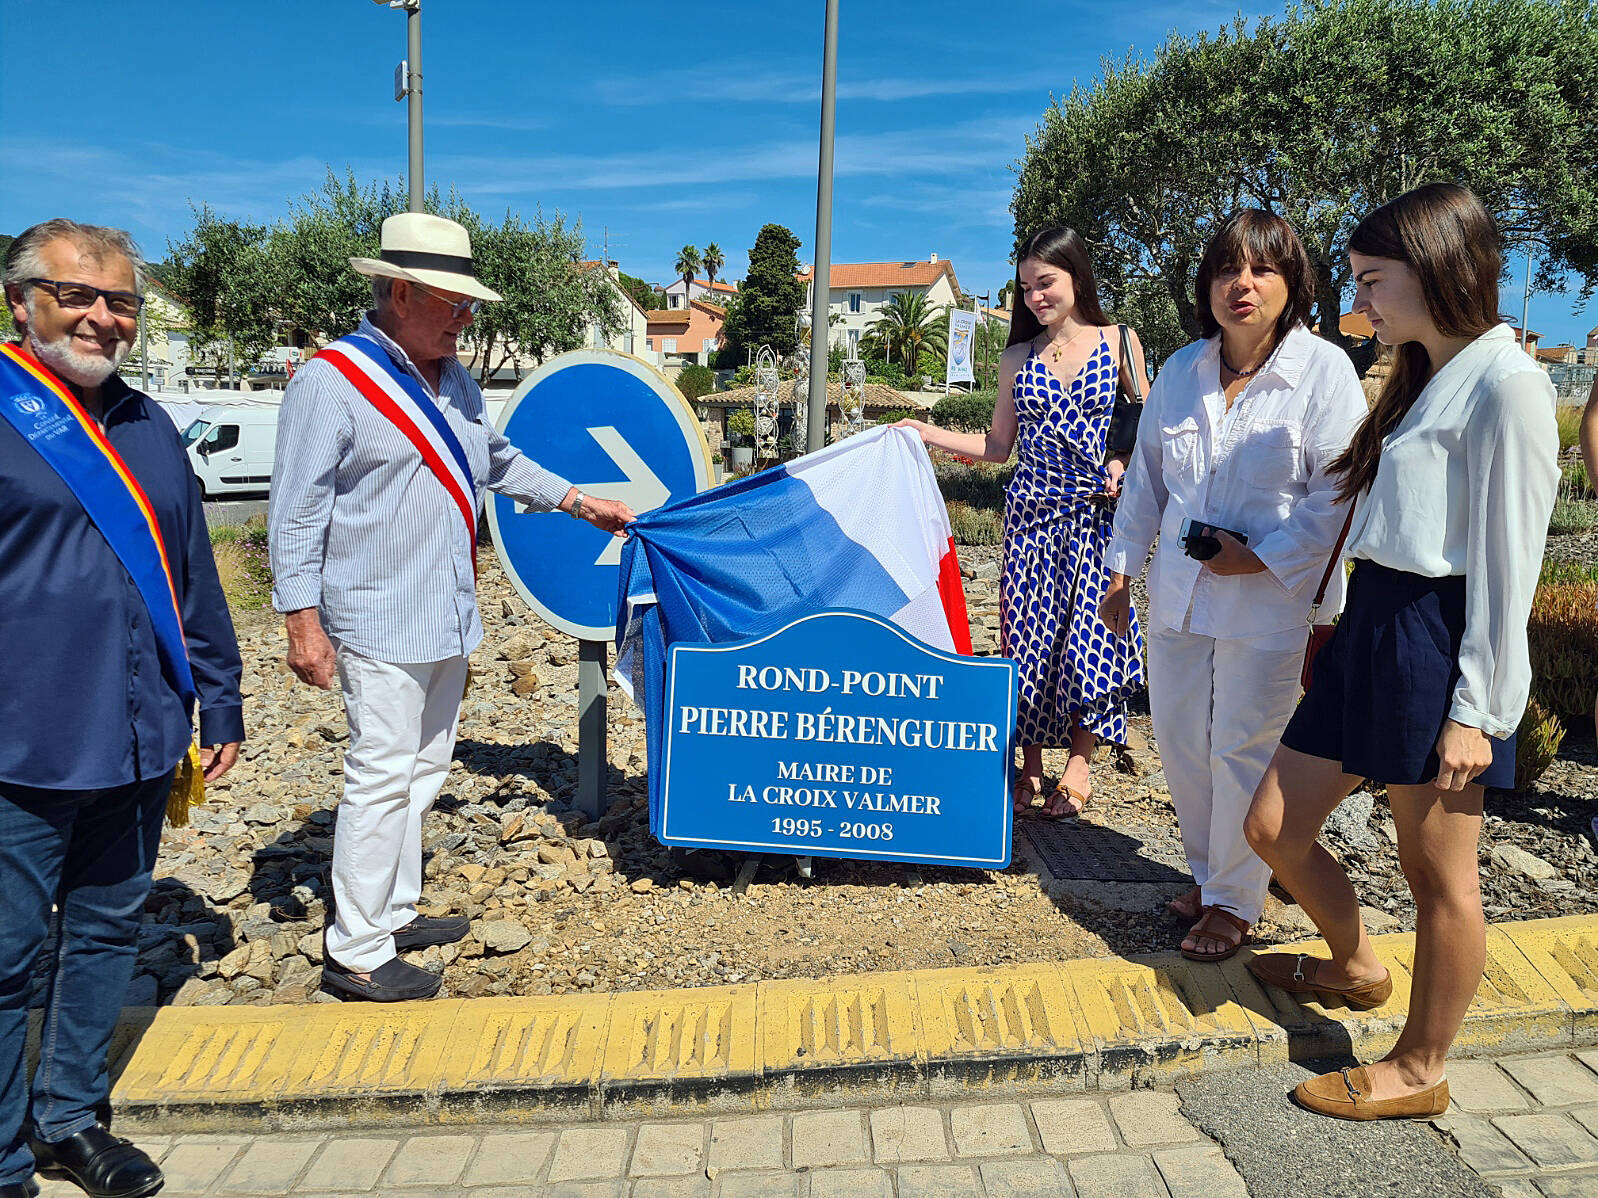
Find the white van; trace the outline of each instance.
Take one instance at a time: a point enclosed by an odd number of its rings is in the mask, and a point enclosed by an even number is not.
[[[216,405],[208,408],[186,428],[182,438],[204,498],[253,493],[264,494],[269,491],[275,456],[279,410],[276,404],[246,404]]]

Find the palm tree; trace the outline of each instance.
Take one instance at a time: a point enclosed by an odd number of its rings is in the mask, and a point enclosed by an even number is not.
[[[722,252],[717,244],[712,242],[704,249],[702,264],[703,269],[707,276],[709,283],[713,286],[725,260]]]
[[[925,294],[898,292],[892,294],[888,303],[868,329],[871,338],[884,346],[890,358],[898,351],[907,376],[915,376],[922,351],[941,352],[947,347],[947,319],[943,310],[933,308]]]
[[[690,244],[685,246],[680,250],[675,263],[675,270],[685,283],[684,308],[690,307],[691,297],[691,288],[694,276],[702,269],[701,259],[697,248]]]

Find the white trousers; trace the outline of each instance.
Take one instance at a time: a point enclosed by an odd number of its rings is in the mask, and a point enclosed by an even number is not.
[[[326,937],[327,953],[346,968],[365,973],[396,957],[392,933],[414,920],[422,882],[422,822],[446,782],[468,668],[464,656],[422,664],[391,664],[370,659],[340,645],[336,657],[351,738],[344,759],[345,787],[337,818],[331,873],[337,916]]]
[[[1252,925],[1262,915],[1270,869],[1251,849],[1243,836],[1243,823],[1255,792],[1296,704],[1307,631],[1295,629],[1257,637],[1220,639],[1164,628],[1146,628],[1149,663],[1149,697],[1158,751],[1179,823],[1185,853],[1205,905],[1222,905]]]

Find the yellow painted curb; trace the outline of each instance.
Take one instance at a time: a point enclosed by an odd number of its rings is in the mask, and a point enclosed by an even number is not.
[[[935,1098],[1005,1087],[1059,1092],[1163,1084],[1204,1070],[1325,1056],[1371,1057],[1387,1050],[1404,1024],[1412,981],[1414,937],[1388,934],[1372,941],[1394,976],[1394,997],[1375,1011],[1356,1011],[1263,988],[1246,972],[1247,953],[1216,968],[1168,954],[988,968],[926,970],[679,990],[542,997],[445,1000],[393,1006],[351,1003],[269,1007],[217,1006],[129,1010],[112,1041],[113,1104],[124,1117],[179,1128],[342,1126],[615,1117],[685,1110],[743,1110],[796,1106],[843,1092],[864,1099]],[[1598,1043],[1598,917],[1574,917],[1489,927],[1485,975],[1456,1044],[1456,1055],[1472,1056]],[[1313,941],[1269,950],[1324,955],[1324,943]]]

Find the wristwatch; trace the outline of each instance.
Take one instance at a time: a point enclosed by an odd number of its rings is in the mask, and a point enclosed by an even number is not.
[[[574,519],[581,519],[581,510],[587,497],[584,493],[579,490],[577,492],[569,513]]]

